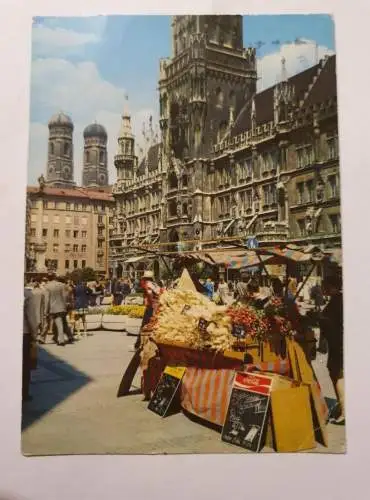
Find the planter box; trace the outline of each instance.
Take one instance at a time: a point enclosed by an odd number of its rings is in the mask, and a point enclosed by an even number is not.
[[[126,328],[129,330],[133,328],[140,328],[140,327],[142,323],[142,318],[133,318],[127,317],[126,324]]]
[[[102,325],[102,314],[87,314],[86,317],[86,327],[87,331],[96,330],[101,329]]]
[[[104,314],[102,318],[102,325],[105,330],[118,331],[124,331],[126,328],[127,324],[128,316],[124,315],[116,315]]]

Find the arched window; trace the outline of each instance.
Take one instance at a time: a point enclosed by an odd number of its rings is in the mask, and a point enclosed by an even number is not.
[[[178,187],[178,180],[176,174],[173,172],[171,172],[169,176],[169,188],[172,189],[177,189]]]
[[[188,178],[187,174],[183,174],[182,179],[182,183],[183,187],[187,187],[188,185]]]
[[[70,150],[69,143],[64,143],[64,155],[69,155]]]
[[[235,110],[236,104],[236,96],[234,91],[231,91],[229,95],[229,106]]]
[[[99,154],[99,162],[102,163],[104,162],[104,151],[100,151]]]
[[[177,214],[177,205],[175,200],[171,200],[168,207],[169,209],[169,216],[176,216]]]
[[[279,117],[278,115],[279,122],[282,122],[287,121],[287,107],[285,102],[283,101],[282,100],[279,104],[279,112],[278,110]]]
[[[216,90],[216,105],[218,108],[222,108],[224,105],[224,94],[221,88],[219,86]]]
[[[188,214],[188,207],[187,203],[183,203],[183,214],[187,216]]]
[[[50,143],[50,154],[53,155],[54,155],[54,143]]]
[[[89,151],[86,151],[85,154],[85,160],[87,163],[90,162],[90,155]]]

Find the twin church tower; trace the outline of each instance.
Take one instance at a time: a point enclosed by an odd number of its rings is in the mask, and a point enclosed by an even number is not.
[[[75,187],[74,176],[73,137],[74,126],[72,120],[65,114],[61,112],[52,117],[48,124],[49,131],[48,148],[48,155],[46,175],[46,184],[53,187]],[[84,141],[82,187],[93,188],[105,187],[109,185],[107,156],[107,133],[104,126],[94,123],[87,126],[83,131]]]

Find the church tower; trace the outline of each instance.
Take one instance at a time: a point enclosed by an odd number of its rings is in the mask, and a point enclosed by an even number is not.
[[[114,163],[117,170],[117,181],[121,181],[132,180],[134,177],[134,169],[137,162],[137,158],[135,155],[135,139],[132,132],[131,121],[131,117],[127,105],[121,117],[121,126],[118,137],[118,151],[114,158]]]
[[[162,132],[164,152],[181,160],[187,160],[205,157],[211,151],[213,144],[222,140],[246,101],[255,93],[257,79],[255,49],[243,49],[243,35],[242,16],[238,15],[211,16],[207,15],[173,16],[172,27],[172,58],[161,60],[159,85],[160,97],[160,124]]]
[[[48,126],[49,130],[47,167],[46,178],[46,184],[53,187],[70,187],[74,186],[73,146],[73,133],[74,127],[71,118],[64,113],[60,112],[52,117],[49,121]]]
[[[94,188],[108,186],[107,147],[107,133],[104,127],[96,123],[93,123],[85,128],[83,133],[84,139],[84,149],[83,168],[82,183],[83,187]]]

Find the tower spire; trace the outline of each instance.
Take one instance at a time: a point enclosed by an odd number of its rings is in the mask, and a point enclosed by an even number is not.
[[[281,61],[281,80],[282,82],[286,82],[288,80],[286,66],[286,60],[284,56],[282,56]]]

